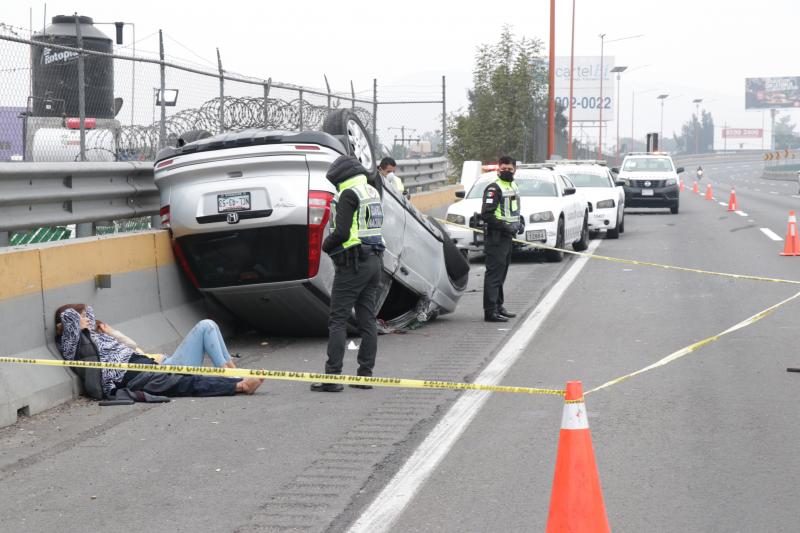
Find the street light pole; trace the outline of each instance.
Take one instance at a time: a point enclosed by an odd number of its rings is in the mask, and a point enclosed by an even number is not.
[[[573,116],[573,99],[574,77],[574,52],[575,30],[575,6],[576,0],[573,0],[572,7],[572,25],[571,40],[570,63],[570,72],[569,95],[568,103],[569,107],[568,141],[567,156],[568,160],[573,158],[573,143],[572,138]]]
[[[605,34],[600,34],[601,43],[600,66],[600,85],[599,108],[599,118],[598,141],[598,153],[597,160],[603,159],[602,154],[602,135],[603,105],[602,107],[603,91],[604,65],[604,48]]]
[[[665,99],[670,95],[667,94],[662,94],[657,97],[661,102],[661,116],[659,136],[659,143],[663,142],[663,123],[664,107],[664,103]]]
[[[699,110],[699,104],[704,100],[700,98],[692,100],[696,107],[696,111],[695,134],[695,153],[699,155],[699,139],[698,132],[700,119]]]
[[[619,157],[620,151],[620,137],[619,133],[620,129],[620,107],[621,73],[627,69],[627,66],[617,66],[612,69],[611,73],[617,73],[617,99],[616,106],[617,110],[616,125],[616,150],[615,148],[616,157]]]
[[[555,77],[555,0],[550,0],[550,39],[549,62],[549,74],[548,135],[547,159],[551,158],[555,151],[555,93],[554,89]]]

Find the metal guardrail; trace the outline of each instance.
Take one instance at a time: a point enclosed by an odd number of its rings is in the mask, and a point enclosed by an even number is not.
[[[159,193],[154,182],[153,164],[149,162],[107,162],[31,163],[0,163],[0,246],[12,244],[11,234],[23,230],[77,224],[76,236],[80,237],[94,235],[96,225],[112,221],[147,216],[152,216],[152,227],[159,227]],[[405,187],[412,192],[424,191],[446,183],[446,159],[441,157],[415,160],[399,160],[396,172],[403,180]]]
[[[147,216],[154,216],[156,224],[159,207],[159,193],[154,183],[152,163],[136,162],[82,163],[0,163],[0,245],[8,245],[10,232],[46,226],[60,226],[78,223],[78,236],[92,235],[93,231],[82,224]]]
[[[395,174],[402,179],[405,188],[411,192],[416,192],[428,190],[434,187],[446,184],[447,182],[446,168],[447,164],[446,158],[442,157],[435,158],[398,160]]]

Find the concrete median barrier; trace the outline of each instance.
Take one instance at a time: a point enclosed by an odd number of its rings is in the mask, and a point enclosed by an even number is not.
[[[168,236],[164,230],[136,234],[89,238],[0,251],[0,312],[3,334],[0,338],[0,354],[39,358],[61,358],[54,343],[54,313],[59,306],[68,303],[86,303],[92,305],[99,317],[135,340],[148,350],[171,350],[203,315],[201,296],[182,276],[172,254]],[[72,399],[80,392],[78,383],[72,372],[59,368],[27,369],[23,367],[0,366],[0,427],[14,423],[19,415],[31,415]],[[109,275],[110,287],[98,288],[98,275]]]

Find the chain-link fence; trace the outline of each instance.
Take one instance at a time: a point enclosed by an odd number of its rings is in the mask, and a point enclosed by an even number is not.
[[[250,128],[264,128],[288,131],[319,130],[330,110],[347,107],[357,114],[373,137],[377,157],[392,155],[397,159],[420,158],[446,154],[444,80],[438,98],[398,94],[397,88],[381,88],[385,101],[378,101],[379,80],[356,92],[351,81],[349,91],[332,90],[325,77],[325,88],[312,88],[230,73],[224,69],[224,57],[203,58],[201,67],[168,55],[161,30],[150,40],[152,51],[134,42],[126,46],[116,45],[89,17],[57,16],[43,31],[32,31],[0,24],[0,161],[56,162],[79,161],[101,162],[120,161],[153,161],[161,148],[206,132],[213,134]],[[93,232],[125,230],[149,224],[149,218],[123,223],[112,221],[96,224]],[[44,235],[69,236],[72,228],[42,232],[16,236],[21,241]]]

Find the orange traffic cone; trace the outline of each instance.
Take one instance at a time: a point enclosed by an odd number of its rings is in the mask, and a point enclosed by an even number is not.
[[[731,191],[727,210],[730,212],[739,210],[738,204],[735,191],[735,188],[732,188]]]
[[[798,236],[798,231],[796,217],[794,211],[790,211],[789,215],[787,231],[784,250],[780,255],[785,256],[796,256],[800,255],[800,236]]]
[[[680,192],[684,192],[685,190],[685,183],[681,178],[680,180],[680,184],[679,188]]]
[[[581,383],[580,381],[567,382],[565,402],[560,433],[553,486],[546,533],[579,532],[610,532],[594,455]]]
[[[697,181],[694,181],[692,192],[696,194],[699,194],[699,186]]]
[[[706,200],[713,200],[713,198],[712,187],[710,183],[707,186],[705,197]]]

